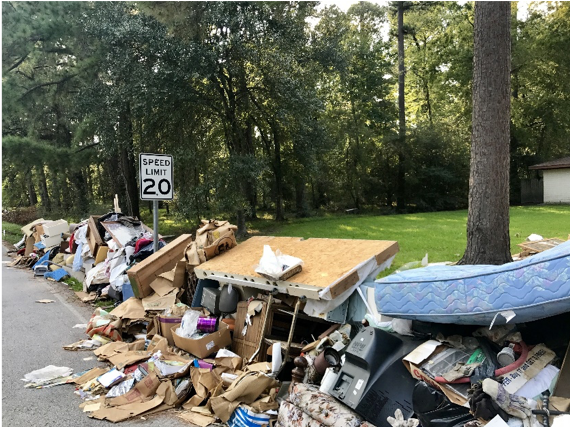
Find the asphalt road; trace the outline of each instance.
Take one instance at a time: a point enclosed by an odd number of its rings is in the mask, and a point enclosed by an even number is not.
[[[2,425],[13,427],[55,426],[59,427],[96,426],[111,426],[110,422],[91,419],[78,407],[82,400],[74,392],[74,385],[67,384],[45,389],[25,389],[22,379],[26,373],[50,365],[71,367],[75,373],[97,366],[103,366],[90,351],[75,352],[63,350],[62,346],[87,338],[83,329],[73,329],[74,324],[86,324],[93,311],[92,307],[79,301],[65,284],[52,282],[40,277],[34,277],[32,271],[6,267],[11,260],[6,254],[6,249],[3,245],[2,253]],[[175,415],[175,409],[166,412],[149,416],[144,420],[140,417],[121,423],[122,426],[169,427],[192,426]],[[47,304],[35,303],[40,299],[50,299],[56,302]]]

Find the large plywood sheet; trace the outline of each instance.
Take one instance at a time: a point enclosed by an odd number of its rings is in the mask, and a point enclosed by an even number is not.
[[[199,278],[209,278],[242,284],[248,282],[254,287],[272,286],[319,290],[334,284],[332,296],[338,295],[354,284],[358,278],[358,266],[372,259],[379,265],[398,252],[398,244],[394,241],[359,240],[347,239],[323,239],[313,238],[305,240],[297,237],[284,237],[256,236],[240,244],[236,247],[196,267],[195,271]],[[264,245],[269,245],[274,251],[278,249],[284,254],[291,255],[302,259],[304,263],[302,271],[285,281],[277,281],[273,282],[261,276],[254,271],[262,255]]]

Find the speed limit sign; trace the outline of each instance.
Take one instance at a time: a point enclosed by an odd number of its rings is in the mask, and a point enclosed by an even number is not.
[[[141,200],[173,200],[173,165],[172,156],[168,155],[141,153],[139,157],[140,185],[140,196]]]

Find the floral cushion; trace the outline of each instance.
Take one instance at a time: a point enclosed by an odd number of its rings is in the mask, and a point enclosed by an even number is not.
[[[358,415],[326,393],[320,392],[316,387],[301,383],[297,383],[293,388],[288,400],[297,408],[309,416],[323,425],[329,427],[337,426],[350,427],[359,427],[363,421]]]
[[[325,427],[324,425],[317,421],[297,407],[287,401],[283,401],[280,405],[276,427]]]

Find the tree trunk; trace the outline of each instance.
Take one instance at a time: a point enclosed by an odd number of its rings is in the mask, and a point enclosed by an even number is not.
[[[51,178],[52,188],[52,201],[56,209],[60,210],[62,207],[62,189],[60,183],[60,179],[58,179],[59,171],[53,170],[51,167],[49,170]]]
[[[246,220],[244,210],[242,209],[237,209],[236,214],[236,220],[237,224],[236,237],[241,238],[247,236]]]
[[[281,136],[277,125],[272,126],[275,147],[274,158],[274,169],[276,190],[275,199],[275,213],[277,221],[284,221],[283,202],[283,175],[281,157]]]
[[[51,202],[48,191],[47,184],[47,180],[44,169],[43,164],[37,168],[39,180],[39,185],[42,204],[46,212],[50,212],[52,208],[51,207]]]
[[[397,207],[398,211],[403,211],[406,205],[405,186],[405,157],[406,131],[405,100],[405,75],[404,52],[404,32],[403,25],[404,5],[404,1],[398,1],[398,64],[399,76],[398,85],[399,125],[399,138],[398,161],[397,184]]]
[[[473,123],[470,170],[469,205],[467,228],[467,246],[461,264],[501,264],[512,261],[510,253],[509,220],[509,170],[510,110],[510,50],[510,2],[475,2],[474,43],[473,110]]]
[[[89,213],[89,201],[87,197],[87,183],[84,176],[80,170],[76,170],[71,172],[70,180],[73,186],[74,193],[75,193],[73,209],[75,212],[81,215]]]
[[[115,151],[109,155],[104,165],[104,169],[106,173],[107,182],[111,184],[109,188],[102,188],[102,198],[103,204],[111,206],[110,201],[114,199],[115,193],[119,199],[119,205],[125,210],[126,198],[124,182],[121,178],[121,170],[118,152]]]
[[[26,177],[25,179],[27,183],[28,197],[29,206],[33,206],[37,205],[38,202],[37,195],[33,181],[32,176],[31,170],[29,168],[26,173]]]
[[[303,218],[309,216],[308,208],[305,195],[306,193],[305,189],[306,185],[304,179],[297,177],[295,184],[295,190],[296,212],[296,216],[299,218]]]
[[[139,201],[139,195],[138,190],[136,169],[134,157],[132,150],[132,141],[129,143],[130,147],[121,148],[121,168],[123,175],[126,199],[124,201],[124,212],[131,216],[140,218]]]
[[[122,133],[124,148],[121,149],[121,164],[123,173],[125,188],[126,198],[125,202],[128,215],[140,218],[138,183],[136,169],[133,141],[133,128],[130,113],[130,107],[127,105],[127,109],[122,118],[124,132]]]

